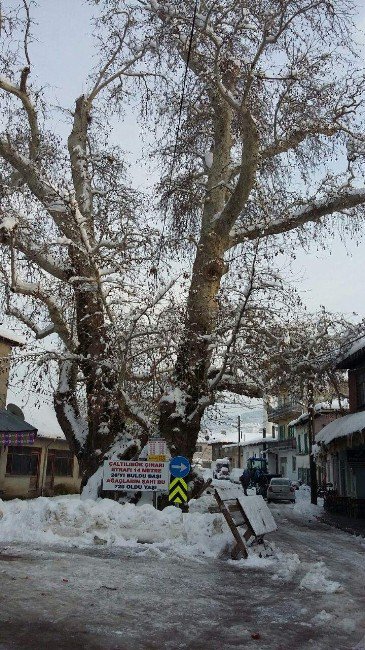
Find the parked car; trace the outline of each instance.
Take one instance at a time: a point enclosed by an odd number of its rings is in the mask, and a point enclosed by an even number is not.
[[[267,491],[267,502],[269,503],[272,501],[289,501],[295,504],[295,489],[292,485],[290,480],[286,478],[271,478]]]
[[[215,463],[215,466],[213,470],[213,479],[222,479],[229,480],[230,468],[230,463],[228,459],[217,459]]]
[[[240,477],[241,477],[244,470],[241,468],[233,468],[230,473],[229,478],[229,480],[233,483],[241,484],[240,483]]]
[[[225,467],[222,467],[216,474],[216,478],[222,480],[229,480],[230,476],[229,468]]]

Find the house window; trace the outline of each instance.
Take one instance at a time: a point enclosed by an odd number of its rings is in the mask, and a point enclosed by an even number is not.
[[[302,453],[301,440],[301,436],[302,435],[298,434],[298,452],[301,453]]]
[[[365,369],[361,369],[356,375],[356,392],[357,408],[361,408],[365,407]]]
[[[306,432],[304,435],[304,453],[308,454],[308,435]]]
[[[41,449],[22,446],[9,446],[8,449],[6,473],[10,475],[37,476],[39,467],[39,461],[41,453]]]
[[[295,472],[296,470],[296,456],[292,456],[292,472]]]
[[[295,434],[295,429],[294,425],[289,425],[288,428],[288,436],[289,438],[293,438]]]
[[[74,457],[72,452],[67,450],[50,450],[48,453],[47,464],[47,468],[46,472],[47,476],[72,476],[73,474]]]
[[[276,427],[274,426],[272,426],[272,438],[275,438],[276,434]]]
[[[280,440],[284,440],[285,438],[285,425],[279,425],[279,438]]]

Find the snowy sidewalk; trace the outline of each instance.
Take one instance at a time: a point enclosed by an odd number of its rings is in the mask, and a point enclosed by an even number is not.
[[[179,517],[174,530],[176,535],[171,544],[151,542],[151,536],[156,534],[156,525],[148,542],[133,540],[133,528],[138,522],[139,530],[152,524],[150,509],[116,511],[109,503],[85,509],[78,503],[60,506],[56,501],[31,502],[33,510],[19,506],[17,522],[26,521],[18,533],[21,538],[32,521],[25,518],[25,511],[34,516],[34,509],[42,510],[34,527],[34,536],[38,525],[38,538],[26,541],[0,542],[0,650],[48,649],[135,650],[222,650],[244,649],[273,650],[350,650],[356,647],[360,650],[365,634],[364,619],[365,547],[364,542],[316,521],[311,505],[304,500],[295,506],[287,504],[273,505],[272,510],[278,524],[278,531],[271,535],[273,556],[261,559],[252,554],[247,561],[234,562],[202,555],[203,539],[212,553],[218,550],[225,534],[206,524],[196,545],[180,535],[191,536],[199,523],[215,520],[195,515],[195,525],[182,524]],[[131,538],[118,545],[100,542],[109,539],[104,527],[113,515],[114,539],[119,540],[121,533]],[[15,516],[11,503],[0,524],[0,535],[11,535],[11,522]],[[170,529],[170,515],[165,511],[163,533]],[[41,542],[41,526],[49,531]],[[80,540],[84,534],[88,545],[81,547]],[[185,558],[181,549],[184,539],[186,545]],[[70,535],[76,523],[79,528]],[[100,534],[94,539],[97,526]]]
[[[342,515],[325,512],[321,518],[322,521],[327,524],[349,533],[353,535],[360,535],[365,538],[365,519],[356,519],[352,518]]]

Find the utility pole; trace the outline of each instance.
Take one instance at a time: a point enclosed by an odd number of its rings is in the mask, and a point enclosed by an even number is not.
[[[309,458],[310,475],[311,491],[311,503],[317,506],[317,494],[318,490],[317,479],[316,463],[312,451],[313,445],[315,441],[314,416],[315,412],[314,395],[313,383],[311,379],[308,384],[308,436]]]
[[[240,450],[241,432],[241,419],[239,415],[238,416],[237,422],[238,432],[238,468],[241,468],[241,459]]]

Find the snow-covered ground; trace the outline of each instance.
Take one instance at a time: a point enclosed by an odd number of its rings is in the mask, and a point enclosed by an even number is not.
[[[159,648],[222,648],[297,649],[340,650],[365,648],[365,631],[363,618],[365,541],[318,522],[321,506],[310,506],[308,490],[300,489],[296,504],[275,504],[270,507],[279,529],[267,537],[269,543],[245,560],[228,560],[231,535],[220,515],[206,512],[211,499],[209,495],[192,504],[192,512],[185,515],[173,507],[157,513],[151,506],[122,506],[112,501],[83,501],[76,497],[42,498],[30,501],[0,502],[0,571],[2,588],[0,598],[0,650],[15,648],[94,648],[139,650]],[[219,487],[233,487],[222,481]]]

